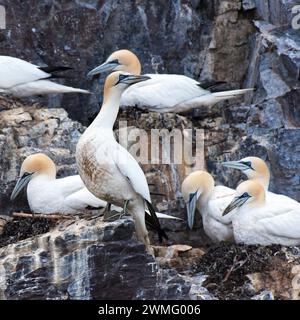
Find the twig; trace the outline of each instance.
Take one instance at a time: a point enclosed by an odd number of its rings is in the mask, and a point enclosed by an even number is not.
[[[71,215],[53,214],[35,214],[19,212],[20,213],[15,212],[11,215],[14,217],[29,218],[37,219],[41,218],[45,219],[62,220],[68,220],[73,219],[75,218]]]

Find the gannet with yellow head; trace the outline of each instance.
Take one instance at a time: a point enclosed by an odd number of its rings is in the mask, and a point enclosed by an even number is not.
[[[241,171],[246,175],[248,179],[252,180],[256,180],[261,183],[261,185],[265,188],[266,194],[266,199],[267,203],[273,203],[276,201],[281,206],[283,206],[288,209],[300,207],[300,203],[293,199],[284,195],[278,194],[268,191],[270,180],[270,171],[265,161],[258,157],[250,157],[246,157],[242,159],[237,161],[233,161],[223,162],[222,165],[226,167],[231,168],[237,169]]]
[[[235,190],[222,186],[214,186],[214,179],[207,171],[195,171],[185,178],[182,184],[182,193],[187,207],[188,223],[189,229],[193,228],[196,207],[202,216],[203,227],[204,231],[213,242],[228,241],[233,239],[233,234],[231,222],[224,218],[222,216],[223,211],[233,198]]]
[[[58,72],[64,71],[71,68],[65,67],[39,67],[21,59],[8,56],[0,56],[0,92],[2,93],[9,94],[16,97],[23,97],[55,93],[80,93],[89,94],[90,92],[86,90],[71,87],[59,84],[49,80],[57,75]]]
[[[42,153],[39,153],[28,156],[23,162],[20,171],[20,177],[17,182],[10,198],[14,200],[23,188],[27,187],[27,197],[30,208],[34,213],[50,214],[54,213],[69,214],[79,213],[88,207],[101,208],[106,206],[106,202],[98,199],[86,189],[79,175],[70,176],[64,178],[56,179],[56,167],[53,161],[46,155]]]
[[[278,206],[277,203],[266,203],[265,187],[257,180],[250,180],[242,183],[238,186],[234,198],[224,211],[223,216],[229,216],[232,221],[234,235],[235,241],[239,243],[264,245],[279,244],[288,246],[300,244],[300,208],[296,209],[288,209]]]
[[[126,107],[135,106],[139,108],[161,113],[168,112],[185,112],[198,107],[215,105],[218,102],[240,96],[254,89],[246,89],[216,92],[210,92],[209,90],[214,88],[215,84],[202,84],[186,76],[174,74],[148,74],[151,78],[151,80],[133,85],[123,93],[120,103],[121,107]],[[106,71],[123,71],[135,74],[141,74],[141,65],[137,56],[131,51],[123,49],[116,51],[109,56],[106,61],[89,72],[87,76],[92,77]]]
[[[104,97],[102,106],[98,115],[89,127],[88,127],[79,140],[76,150],[76,157],[79,173],[86,186],[95,196],[105,200],[117,206],[128,205],[128,210],[131,214],[135,222],[138,239],[144,243],[151,252],[150,244],[145,223],[145,202],[152,216],[147,217],[152,219],[152,226],[156,228],[160,237],[165,236],[151,204],[149,189],[145,176],[141,168],[132,155],[115,140],[113,128],[119,109],[119,105],[122,93],[130,86],[137,83],[150,80],[148,76],[134,75],[123,72],[114,72],[107,77],[104,87]]]

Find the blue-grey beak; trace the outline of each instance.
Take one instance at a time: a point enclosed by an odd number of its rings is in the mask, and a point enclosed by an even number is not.
[[[252,168],[250,166],[245,163],[238,161],[227,161],[229,162],[224,162],[223,161],[222,166],[229,168],[237,169],[242,171],[247,170]]]
[[[106,62],[105,62],[99,66],[90,71],[87,75],[88,78],[90,78],[99,74],[107,71],[111,71],[115,69],[119,64],[120,63],[116,60],[112,60],[114,61]]]
[[[247,193],[244,193],[244,194],[238,197],[235,197],[232,201],[226,208],[223,213],[222,216],[224,216],[228,214],[234,210],[235,209],[240,207],[245,204],[250,197],[251,196]]]
[[[119,80],[116,85],[120,83],[122,83],[130,85],[144,81],[151,79],[149,76],[139,75],[130,75],[132,74],[125,75],[121,74],[119,77]]]
[[[33,173],[31,173],[25,172],[18,180],[12,192],[10,199],[12,202],[15,199],[22,190],[23,189],[24,189],[29,182]]]

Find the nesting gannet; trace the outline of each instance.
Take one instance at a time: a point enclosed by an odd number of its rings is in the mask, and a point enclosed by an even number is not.
[[[209,92],[210,86],[202,87],[200,83],[186,76],[174,74],[148,74],[151,78],[149,81],[135,84],[125,91],[122,96],[120,106],[123,107],[135,106],[139,108],[161,113],[168,112],[185,112],[197,107],[213,105],[220,101],[233,98],[241,95],[253,90],[251,89],[246,89],[217,92]],[[111,54],[105,62],[88,73],[89,78],[105,71],[116,71],[116,70],[128,72],[134,74],[141,74],[141,65],[139,60],[135,54],[128,50],[118,50]]]
[[[253,180],[258,180],[262,185],[265,189],[266,193],[266,201],[274,204],[274,201],[279,202],[287,208],[297,208],[300,204],[295,200],[291,198],[284,195],[278,194],[268,191],[270,179],[270,171],[266,163],[261,158],[255,157],[247,157],[237,161],[233,161],[223,162],[222,165],[226,167],[231,168],[237,169],[241,171],[246,175],[248,179]]]
[[[243,182],[239,185],[233,200],[224,211],[223,215],[228,215],[232,221],[235,241],[239,243],[267,245],[276,244],[291,246],[300,244],[300,205],[298,209],[287,209],[275,203],[266,203],[264,187],[256,180],[251,180]]]
[[[45,154],[38,153],[28,156],[23,162],[20,172],[20,177],[16,184],[11,196],[11,200],[15,199],[22,189],[28,185],[27,190],[27,199],[32,212],[37,213],[49,214],[54,213],[71,214],[81,212],[88,207],[99,208],[103,208],[107,206],[107,202],[97,198],[93,194],[88,191],[79,175],[70,176],[56,180],[56,167],[53,161]],[[158,218],[163,219],[169,219],[180,220],[179,218],[162,213],[156,212]],[[112,206],[112,210],[116,211],[121,213],[124,208]],[[151,215],[147,209],[144,213]]]
[[[22,97],[55,93],[84,93],[88,95],[89,91],[62,85],[48,80],[55,77],[57,72],[71,68],[63,67],[40,67],[20,59],[8,56],[0,56],[0,93],[10,94],[16,97]]]
[[[210,174],[204,171],[195,171],[185,178],[182,184],[182,194],[187,206],[188,222],[189,228],[192,229],[194,221],[194,216],[196,208],[198,209],[202,217],[204,231],[212,241],[216,242],[232,240],[233,236],[231,221],[222,217],[222,214],[226,206],[232,201],[235,190],[222,186],[214,186],[214,179]]]
[[[144,243],[151,252],[148,234],[145,223],[145,202],[151,214],[152,225],[158,231],[160,238],[165,235],[164,231],[160,228],[159,222],[151,204],[149,189],[144,173],[132,155],[116,141],[113,130],[113,126],[118,115],[120,99],[122,94],[129,86],[142,81],[148,80],[149,77],[119,72],[114,72],[107,77],[104,87],[104,98],[102,106],[98,115],[92,123],[86,130],[80,138],[76,148],[76,157],[79,173],[86,186],[95,196],[105,200],[117,206],[122,206],[127,207],[135,222],[138,239]],[[147,214],[146,217],[151,218]]]
[[[41,153],[37,153],[29,156],[23,161],[20,171],[20,177],[16,184],[10,199],[14,200],[21,190],[27,185],[27,197],[30,208],[34,213],[38,213],[49,214],[53,213],[72,214],[80,212],[89,206],[97,208],[104,207],[106,206],[106,202],[97,198],[86,189],[79,175],[56,179],[56,167],[53,161],[47,156]]]

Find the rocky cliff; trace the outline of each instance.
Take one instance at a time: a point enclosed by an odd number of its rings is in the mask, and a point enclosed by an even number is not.
[[[30,153],[41,151],[48,153],[58,165],[58,176],[76,173],[74,150],[80,135],[98,111],[103,80],[89,82],[85,76],[86,72],[101,62],[113,51],[120,48],[133,49],[141,59],[144,72],[182,73],[198,80],[211,79],[228,82],[227,88],[256,87],[255,92],[242,99],[219,104],[211,108],[203,108],[184,115],[165,114],[161,115],[133,110],[120,111],[119,120],[126,120],[130,128],[143,128],[149,135],[150,129],[204,129],[203,161],[196,168],[205,168],[213,174],[217,182],[233,187],[244,178],[239,173],[232,170],[225,170],[219,165],[221,161],[255,155],[264,158],[271,168],[271,191],[287,194],[300,201],[299,179],[300,175],[299,122],[300,117],[299,98],[300,39],[299,30],[293,30],[291,26],[293,6],[297,4],[298,0],[254,0],[128,1],[110,0],[106,1],[10,1],[0,0],[7,8],[7,30],[0,30],[0,53],[21,57],[37,64],[65,64],[73,67],[64,83],[93,90],[95,94],[89,97],[76,95],[53,96],[19,101],[0,98],[0,167],[1,177],[0,214],[9,214],[14,210],[24,210],[28,207],[24,196],[13,205],[8,200],[17,176],[22,159]],[[185,218],[179,185],[187,173],[195,168],[182,165],[148,165],[143,165],[151,190],[163,194],[152,198],[158,209]],[[184,222],[165,223],[170,230],[170,244],[188,244],[197,247],[205,247],[207,240],[199,229],[188,233]],[[184,284],[185,298],[189,298],[195,288],[202,294],[202,280],[184,280],[173,270],[171,283],[176,287],[179,283]],[[270,260],[266,264],[243,270],[242,275],[261,273],[272,277],[275,262]],[[92,245],[88,269],[92,268],[102,242],[98,237]],[[209,260],[231,251],[244,258],[244,253],[235,248],[215,249],[213,255],[208,251]],[[26,270],[31,274],[35,269],[29,264],[21,264],[17,258],[11,264],[15,270]],[[268,285],[268,280],[264,280],[256,288],[272,290],[274,297],[287,298],[286,294],[280,293]],[[76,275],[63,283],[62,295],[70,291],[73,298],[76,292],[65,288],[80,279]],[[65,232],[60,235],[66,243],[68,257],[74,257],[83,248],[69,248]],[[19,243],[1,249],[0,255],[4,260],[9,251],[24,245]],[[15,298],[19,287],[5,288],[5,297]],[[220,299],[228,296],[233,287],[229,285],[222,292],[213,290]],[[235,267],[233,257],[227,263],[220,282],[226,277],[226,270]],[[216,271],[197,265],[196,271],[208,274]],[[288,276],[284,283],[290,283],[293,272],[283,263]],[[130,298],[137,297],[139,290],[134,283]],[[46,284],[52,282],[53,273],[47,270]],[[26,246],[34,246],[36,239],[25,240]],[[153,263],[143,254],[143,266]],[[131,233],[122,245],[132,244]],[[146,282],[151,287],[157,281],[150,277]],[[278,252],[276,247],[267,253],[272,256]],[[257,294],[257,290],[243,296],[248,298]],[[48,252],[47,246],[37,247]],[[20,255],[28,255],[22,248]],[[51,255],[47,261],[54,263]],[[5,265],[5,273],[11,272]],[[120,240],[112,238],[107,242]],[[73,228],[71,233],[78,233]]]

